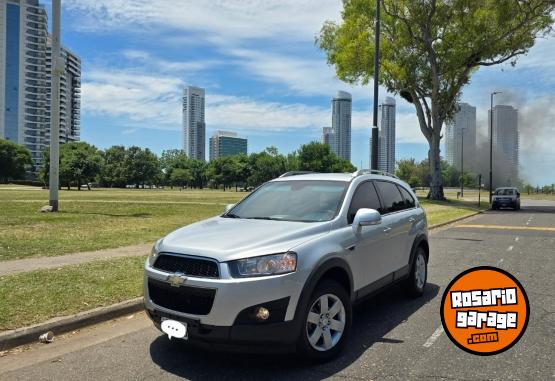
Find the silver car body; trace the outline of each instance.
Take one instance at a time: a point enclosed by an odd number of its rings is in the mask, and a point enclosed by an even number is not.
[[[146,261],[144,276],[145,280],[144,299],[146,310],[152,312],[171,313],[173,317],[196,319],[203,325],[231,327],[241,310],[251,306],[283,298],[290,298],[284,318],[286,322],[294,319],[299,299],[310,277],[325,263],[333,258],[347,264],[352,280],[350,294],[353,300],[363,296],[387,280],[393,280],[408,274],[412,248],[417,240],[427,241],[427,225],[426,216],[411,188],[404,182],[394,177],[371,174],[304,174],[295,176],[278,178],[271,181],[326,180],[342,181],[348,183],[341,207],[336,216],[330,221],[309,223],[265,220],[236,219],[217,216],[178,229],[157,242],[154,250],[158,253],[171,253],[176,255],[208,258],[218,263],[220,275],[218,279],[184,276],[184,284],[194,287],[215,289],[216,293],[210,313],[203,315],[186,314],[157,305],[151,300],[147,285],[150,278],[168,283],[169,273],[155,269],[150,259]],[[381,216],[381,223],[369,226],[361,226],[359,234],[348,222],[347,214],[354,192],[360,184],[371,180],[392,182],[401,186],[411,194],[415,201],[415,207]],[[229,261],[244,258],[284,252],[297,252],[297,270],[287,274],[246,278],[233,278],[230,273]]]

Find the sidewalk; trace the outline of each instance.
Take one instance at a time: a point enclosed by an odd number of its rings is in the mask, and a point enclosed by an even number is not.
[[[134,245],[95,251],[77,253],[59,256],[47,257],[37,257],[5,261],[0,261],[0,276],[10,275],[23,272],[27,272],[36,270],[56,268],[69,265],[85,263],[97,260],[134,256],[140,256],[149,254],[153,243],[144,244]]]

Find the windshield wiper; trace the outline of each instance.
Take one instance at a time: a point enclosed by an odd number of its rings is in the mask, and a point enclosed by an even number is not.
[[[223,215],[222,216],[222,217],[229,218],[241,218],[240,216],[233,213],[227,213]]]
[[[280,221],[283,219],[268,217],[249,217],[246,219],[250,219],[267,220],[276,220]]]

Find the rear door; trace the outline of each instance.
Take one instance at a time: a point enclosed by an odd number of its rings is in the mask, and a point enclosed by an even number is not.
[[[394,272],[400,269],[407,264],[407,243],[412,222],[410,221],[411,213],[407,208],[405,201],[399,189],[395,183],[383,180],[376,180],[375,183],[381,200],[382,206],[380,212],[382,215],[382,230],[387,239],[386,252],[384,256],[388,273]]]

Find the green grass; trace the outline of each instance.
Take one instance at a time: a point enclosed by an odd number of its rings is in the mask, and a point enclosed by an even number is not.
[[[236,202],[247,194],[242,192],[214,190],[168,190],[97,189],[90,191],[60,191],[60,213],[39,213],[40,207],[46,204],[48,199],[48,191],[30,187],[7,185],[0,187],[0,261],[13,259],[43,256],[56,256],[70,253],[111,248],[135,244],[153,242],[160,237],[177,228],[221,213],[225,204]],[[423,199],[422,203],[427,212],[429,224],[433,225],[470,214],[478,210],[470,190],[466,199],[447,202],[433,202]]]
[[[0,186],[0,261],[12,259],[42,256],[55,256],[70,253],[152,242],[178,227],[222,213],[225,204],[236,202],[247,194],[242,192],[205,190],[201,191],[155,190],[97,189],[90,191],[60,191],[60,213],[39,213],[40,207],[48,203],[48,191],[28,187]]]
[[[142,295],[142,287],[143,281],[142,274],[145,257],[130,257],[112,260],[91,262],[87,264],[67,266],[56,270],[42,270],[8,276],[0,277],[0,330],[13,329],[44,321],[52,317],[61,316],[112,304]]]

